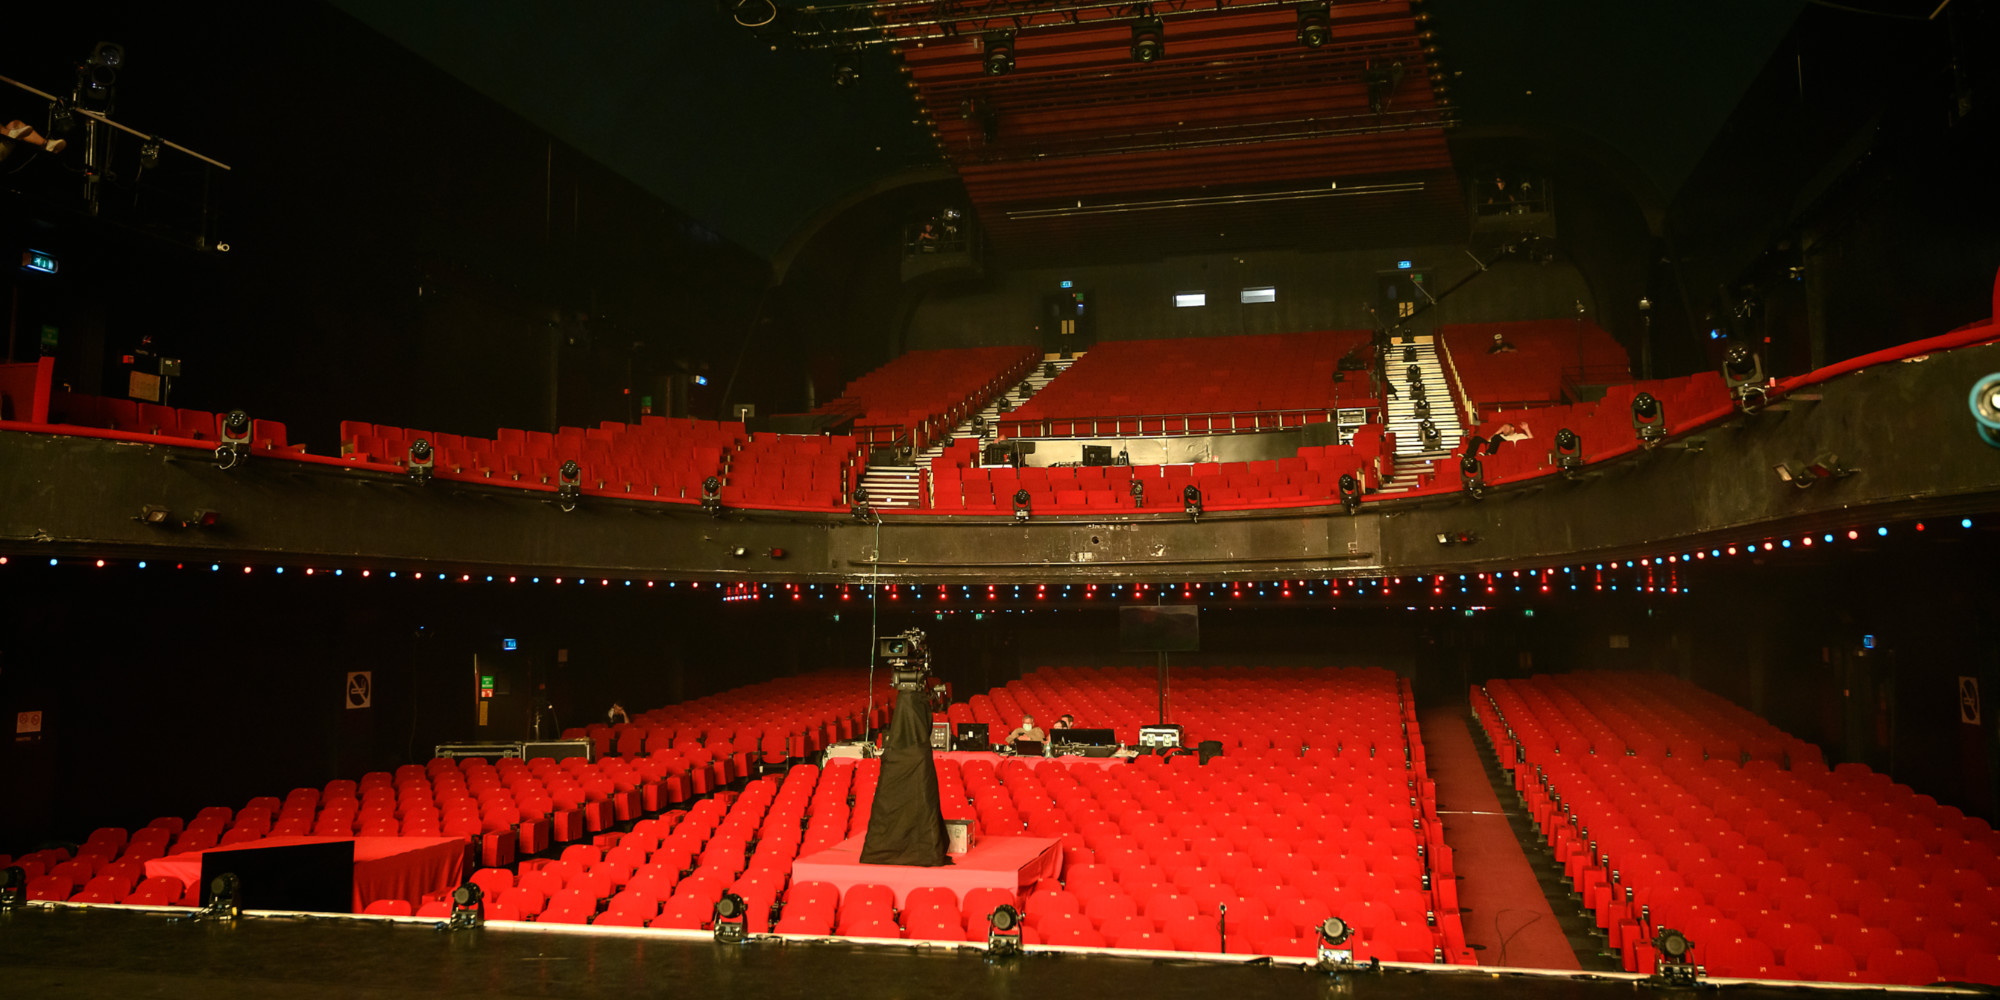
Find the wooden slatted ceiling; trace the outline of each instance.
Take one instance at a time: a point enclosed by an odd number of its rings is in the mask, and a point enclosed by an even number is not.
[[[1167,19],[1164,58],[1149,66],[1130,59],[1130,21],[1103,21],[1017,35],[1014,72],[993,78],[982,71],[983,36],[899,45],[913,87],[933,120],[942,150],[957,166],[994,249],[1006,257],[1047,259],[1049,241],[1068,241],[1060,256],[1073,257],[1083,244],[1117,258],[1268,246],[1329,247],[1411,242],[1417,235],[1463,238],[1464,216],[1418,22],[1407,0],[1336,4],[1331,11],[1331,41],[1319,50],[1299,45],[1295,8],[1225,9]],[[1222,194],[1301,191],[1335,184],[1352,190],[1397,185],[1391,193],[1272,202],[1257,206],[1161,206],[1076,217],[1021,218],[1018,213],[1106,202],[1157,202]],[[1384,114],[1371,112],[1365,72],[1400,60],[1403,76]]]

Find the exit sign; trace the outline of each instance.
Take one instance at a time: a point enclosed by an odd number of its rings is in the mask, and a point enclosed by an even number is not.
[[[54,275],[58,270],[59,266],[58,262],[54,256],[45,252],[31,249],[23,251],[21,266],[23,270]]]

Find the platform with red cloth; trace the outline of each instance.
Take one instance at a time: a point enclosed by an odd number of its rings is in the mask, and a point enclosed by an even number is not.
[[[189,886],[201,881],[203,856],[210,853],[328,843],[351,840],[354,844],[353,912],[360,913],[368,904],[385,899],[407,900],[415,908],[426,895],[452,892],[463,880],[468,842],[464,837],[341,837],[283,836],[222,846],[204,851],[175,854],[145,862],[146,877],[172,877]]]
[[[844,896],[853,885],[881,884],[894,890],[897,908],[901,908],[910,889],[925,887],[949,887],[962,899],[971,888],[996,888],[1016,893],[1043,877],[1059,877],[1064,863],[1058,839],[1002,835],[981,839],[966,854],[950,856],[953,864],[935,867],[865,864],[860,861],[865,836],[847,839],[831,849],[798,858],[792,866],[792,885],[805,881],[825,882],[838,887]]]

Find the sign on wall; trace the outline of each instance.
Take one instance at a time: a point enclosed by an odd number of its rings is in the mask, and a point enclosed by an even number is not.
[[[368,709],[372,703],[372,671],[352,671],[347,673],[346,694],[346,704],[349,709]]]
[[[34,734],[41,733],[43,726],[43,713],[39,711],[26,711],[17,713],[17,722],[16,731],[17,735]]]
[[[1982,710],[1977,677],[1959,676],[1959,701],[1962,723],[1980,726],[1982,719]]]

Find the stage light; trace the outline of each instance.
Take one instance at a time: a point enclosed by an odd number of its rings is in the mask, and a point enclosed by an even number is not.
[[[1725,349],[1722,372],[1726,387],[1737,402],[1746,412],[1760,406],[1763,401],[1763,386],[1764,378],[1760,358],[1743,343],[1732,343]]]
[[[167,523],[170,513],[167,508],[155,505],[146,505],[141,508],[140,514],[134,519],[148,525],[163,525]]]
[[[1432,420],[1427,417],[1420,420],[1419,427],[1421,441],[1425,450],[1436,450],[1441,444],[1441,432]],[[1412,386],[1413,392],[1421,388],[1420,386]]]
[[[1130,53],[1133,60],[1143,64],[1151,64],[1164,57],[1164,24],[1160,19],[1150,16],[1137,18],[1132,24]]]
[[[1183,489],[1184,512],[1192,517],[1199,517],[1203,512],[1203,502],[1201,490],[1195,485],[1191,483]]]
[[[214,453],[220,467],[225,470],[234,468],[251,449],[252,420],[244,410],[238,409],[229,412],[218,426],[220,442]]]
[[[1461,483],[1463,491],[1474,500],[1482,499],[1485,489],[1482,464],[1474,452],[1468,452],[1462,456],[1460,461]]]
[[[1013,495],[1012,499],[1014,519],[1019,522],[1025,522],[1031,518],[1031,496],[1027,490],[1019,489]]]
[[[564,462],[558,471],[557,507],[564,512],[573,512],[576,508],[580,497],[581,483],[581,470],[579,464],[573,459]]]
[[[1649,448],[1655,447],[1664,439],[1666,431],[1664,407],[1651,393],[1642,391],[1635,396],[1630,406],[1632,426],[1642,447]]]
[[[1343,473],[1338,479],[1338,492],[1341,503],[1347,514],[1352,515],[1357,512],[1361,499],[1360,485],[1356,477],[1351,473]]]
[[[1338,916],[1330,916],[1317,927],[1318,944],[1318,961],[1324,965],[1342,965],[1354,962],[1353,949],[1346,946],[1352,937],[1352,928]]]
[[[409,445],[406,465],[409,478],[417,484],[425,484],[429,482],[433,473],[434,457],[432,446],[428,440],[418,439]]]
[[[185,524],[190,527],[207,528],[215,528],[219,523],[220,515],[218,511],[210,509],[196,509]]]
[[[988,946],[989,954],[1008,955],[1020,953],[1022,941],[1022,918],[1020,913],[1012,904],[1002,904],[989,913],[989,927]]]
[[[731,15],[736,24],[750,28],[763,28],[771,25],[779,18],[779,11],[773,0],[727,0]]]
[[[1551,462],[1566,475],[1575,473],[1583,464],[1580,435],[1571,429],[1566,427],[1558,430],[1554,438],[1554,450],[1551,454]]]
[[[1142,480],[1136,478],[1131,481],[1129,491],[1134,503],[1134,508],[1143,508],[1145,504],[1145,486]]]
[[[1000,76],[1011,72],[1015,65],[1014,32],[1003,30],[990,33],[984,39],[985,52],[983,58],[984,73],[989,76]]]
[[[198,917],[209,919],[217,918],[233,920],[241,915],[239,879],[235,874],[225,872],[212,879],[208,887],[209,899],[199,912]]]
[[[719,493],[723,483],[718,477],[711,475],[704,479],[702,483],[701,507],[713,516],[720,516],[722,509]]]
[[[1299,44],[1311,49],[1320,49],[1331,40],[1331,33],[1328,3],[1306,3],[1300,5],[1297,10],[1298,26],[1296,36]]]
[[[874,519],[874,513],[869,504],[869,494],[865,488],[857,487],[852,494],[850,511],[855,520],[864,523],[871,523]]]
[[[1985,376],[1975,383],[1970,395],[1969,404],[1978,431],[1985,442],[1993,447],[2000,447],[2000,372]]]
[[[1687,962],[1693,945],[1680,931],[1662,927],[1651,942],[1658,955],[1657,974],[1663,979],[1693,984],[1699,980],[1703,971],[1700,966],[1692,966]]]
[[[446,927],[452,930],[475,928],[482,926],[484,922],[483,890],[477,883],[467,882],[453,891],[451,899],[452,909]]]
[[[725,892],[717,901],[713,910],[713,928],[716,941],[722,943],[741,943],[747,935],[747,917],[750,907],[741,896],[732,892]]]
[[[138,161],[141,169],[153,169],[157,167],[161,150],[161,140],[157,137],[149,137],[141,142],[139,149]]]

